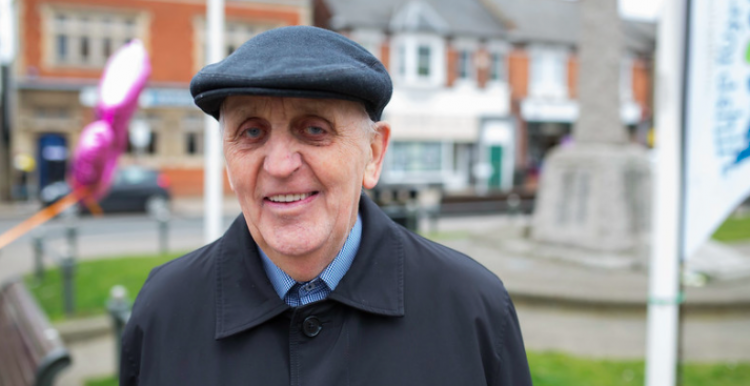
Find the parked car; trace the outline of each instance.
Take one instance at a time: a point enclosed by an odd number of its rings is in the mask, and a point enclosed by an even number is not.
[[[168,178],[159,171],[138,166],[129,166],[117,170],[109,192],[98,202],[104,213],[119,212],[144,212],[154,215],[163,209],[169,209],[171,198]],[[49,205],[66,195],[71,191],[65,182],[59,182],[44,188],[41,194],[43,204]],[[87,213],[88,209],[82,202],[79,206],[82,213]]]
[[[104,212],[144,212],[154,215],[161,208],[168,208],[171,198],[168,177],[156,170],[133,166],[117,170],[111,187],[107,195],[100,200],[99,204]]]

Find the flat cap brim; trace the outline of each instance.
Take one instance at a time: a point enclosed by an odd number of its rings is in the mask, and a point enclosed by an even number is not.
[[[378,121],[392,94],[392,82],[385,68],[379,60],[358,44],[335,32],[308,26],[295,26],[275,29],[262,33],[251,39],[222,61],[205,67],[193,77],[190,86],[191,93],[197,106],[218,120],[222,101],[232,95],[253,95],[310,98],[340,99],[361,102],[372,120]]]

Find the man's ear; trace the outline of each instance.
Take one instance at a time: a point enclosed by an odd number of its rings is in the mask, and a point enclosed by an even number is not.
[[[376,132],[370,140],[370,159],[366,166],[362,185],[366,189],[371,189],[376,186],[382,170],[383,162],[389,143],[391,127],[389,123],[382,121],[375,123],[374,129]]]
[[[234,193],[235,190],[233,185],[233,181],[232,176],[231,176],[229,167],[226,166],[226,163],[225,165],[225,170],[227,175],[227,179],[231,189]]]

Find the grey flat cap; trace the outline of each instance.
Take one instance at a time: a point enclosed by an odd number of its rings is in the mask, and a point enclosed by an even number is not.
[[[229,95],[256,95],[289,97],[341,99],[362,102],[371,120],[378,121],[392,94],[392,82],[382,63],[365,49],[356,43],[337,33],[316,27],[304,26],[292,26],[270,30],[253,37],[222,61],[206,66],[192,78],[190,90],[196,104],[206,113],[218,119],[221,102]]]

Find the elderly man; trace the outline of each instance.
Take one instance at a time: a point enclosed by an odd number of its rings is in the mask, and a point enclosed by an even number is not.
[[[220,240],[153,270],[139,295],[123,337],[120,385],[322,385],[531,385],[524,348],[513,305],[499,278],[468,257],[418,236],[393,223],[361,190],[376,186],[392,128],[379,118],[392,93],[391,80],[381,63],[360,46],[338,34],[313,27],[286,27],[257,35],[220,63],[203,68],[194,78],[190,87],[198,107],[221,121],[224,153],[230,182],[243,211]]]

